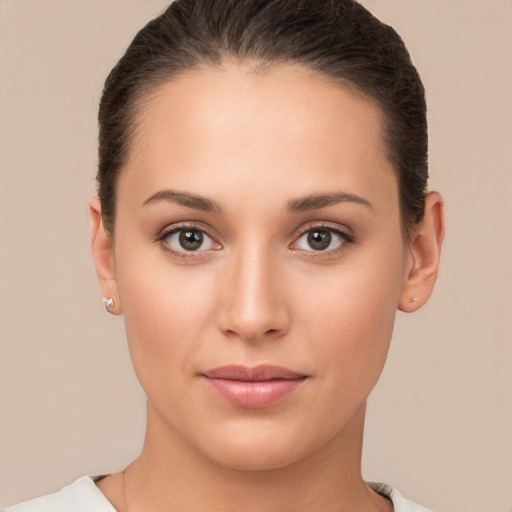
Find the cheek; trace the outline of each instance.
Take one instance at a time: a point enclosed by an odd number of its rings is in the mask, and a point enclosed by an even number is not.
[[[310,340],[319,346],[324,346],[326,350],[314,350],[317,355],[326,358],[325,364],[339,360],[350,361],[352,366],[359,366],[365,362],[369,364],[376,359],[378,365],[385,358],[392,332],[395,315],[395,307],[388,297],[376,290],[373,282],[368,283],[368,287],[361,287],[361,281],[354,287],[347,279],[339,283],[340,288],[336,287],[334,283],[321,299],[311,299],[304,305],[306,309],[304,317],[311,319],[304,327],[305,331],[312,330]]]
[[[400,259],[395,253],[387,257],[373,257],[363,258],[356,264],[349,264],[333,270],[332,274],[328,279],[312,278],[307,287],[315,292],[302,295],[298,294],[301,299],[297,307],[298,329],[306,332],[310,344],[309,350],[315,361],[315,367],[321,369],[326,384],[339,400],[346,400],[348,391],[362,399],[370,392],[380,375],[386,359],[393,330],[402,272]]]
[[[212,301],[215,295],[213,278],[210,273],[197,267],[177,267],[170,264],[160,255],[154,259],[148,258],[148,253],[139,256],[135,250],[116,264],[116,271],[129,348],[135,370],[141,384],[148,394],[163,392],[169,388],[169,376],[193,372],[195,356],[200,349],[200,342],[206,324],[211,321]],[[175,384],[179,385],[180,379],[176,379]]]

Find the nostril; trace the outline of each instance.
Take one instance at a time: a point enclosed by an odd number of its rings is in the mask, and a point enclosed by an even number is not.
[[[254,277],[253,282],[248,284],[246,280],[240,279],[240,288],[230,288],[227,300],[220,302],[216,308],[216,321],[220,331],[230,338],[239,338],[250,342],[277,339],[287,332],[290,320],[286,302],[275,295],[272,290],[267,287],[264,280]]]

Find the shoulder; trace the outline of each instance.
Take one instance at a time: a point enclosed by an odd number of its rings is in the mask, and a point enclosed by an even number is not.
[[[378,493],[391,499],[394,508],[394,512],[430,512],[432,511],[410,500],[403,497],[398,490],[390,485],[376,482],[367,482],[368,486]]]
[[[14,505],[2,510],[1,512],[68,512],[71,510],[74,512],[115,512],[115,509],[96,486],[92,478],[85,476],[57,492]]]

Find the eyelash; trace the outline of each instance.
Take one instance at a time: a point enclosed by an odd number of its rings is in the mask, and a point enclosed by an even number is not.
[[[355,236],[337,228],[327,225],[316,225],[309,225],[300,230],[298,234],[294,237],[294,242],[290,245],[295,245],[305,235],[313,231],[325,231],[337,236],[341,241],[338,247],[328,250],[319,250],[291,249],[294,251],[308,253],[308,257],[319,258],[330,256],[335,256],[347,248],[345,247],[356,241]],[[165,250],[178,257],[183,258],[195,258],[205,255],[201,253],[219,250],[217,249],[210,249],[193,251],[193,250],[188,251],[184,249],[182,251],[174,249],[170,244],[165,242],[166,238],[172,235],[188,230],[202,233],[212,240],[213,243],[220,246],[204,227],[194,224],[181,224],[183,225],[173,226],[160,232],[155,239],[155,242],[159,242],[163,246]]]
[[[299,251],[306,253],[309,258],[324,258],[338,255],[346,249],[348,245],[355,243],[356,239],[354,235],[333,226],[322,224],[314,224],[312,225],[308,225],[301,229],[295,238],[295,240],[292,245],[295,245],[303,237],[309,233],[315,231],[325,231],[335,235],[340,239],[340,243],[336,248],[328,250],[315,250],[313,249],[309,250],[293,249],[291,250]]]
[[[160,243],[166,251],[170,252],[174,256],[182,258],[196,258],[200,255],[209,250],[188,251],[184,249],[180,251],[173,248],[170,244],[165,242],[166,238],[174,234],[189,230],[190,231],[199,232],[205,235],[212,240],[212,242],[220,246],[203,226],[192,224],[183,224],[181,225],[173,226],[163,230],[156,237],[155,241]],[[210,249],[214,251],[219,249]]]

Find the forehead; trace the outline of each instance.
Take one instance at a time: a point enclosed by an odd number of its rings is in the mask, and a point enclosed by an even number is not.
[[[298,196],[325,188],[342,188],[354,193],[373,193],[382,190],[396,199],[396,178],[387,157],[383,140],[381,111],[373,102],[305,69],[293,65],[267,68],[256,72],[248,67],[233,64],[214,68],[209,67],[191,70],[158,87],[139,110],[138,122],[127,165],[121,174],[119,191],[130,183],[142,194],[149,196],[159,188],[181,188],[202,194],[206,191],[222,194],[229,191],[249,189],[267,193],[271,190],[285,185],[289,194]]]

